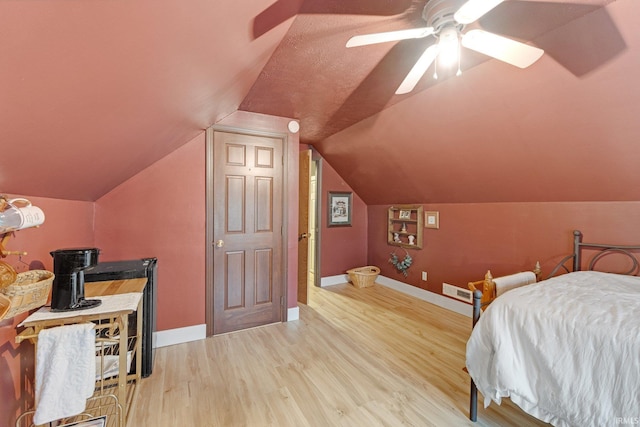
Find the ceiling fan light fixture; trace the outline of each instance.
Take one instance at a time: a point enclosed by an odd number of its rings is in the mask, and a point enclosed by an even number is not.
[[[450,67],[459,62],[460,56],[460,51],[459,34],[456,27],[449,27],[442,30],[439,36],[438,47],[438,65],[445,67]]]
[[[438,67],[450,68],[457,63],[456,77],[461,75],[461,49],[464,47],[521,68],[526,68],[538,60],[545,53],[542,49],[502,36],[478,29],[466,30],[464,26],[478,20],[485,14],[500,4],[504,0],[427,0],[421,16],[428,26],[418,28],[354,36],[347,43],[347,47],[361,46],[372,44],[435,36],[437,42],[428,46],[401,83],[395,93],[399,95],[411,92],[433,63],[434,65],[433,79],[438,79]]]

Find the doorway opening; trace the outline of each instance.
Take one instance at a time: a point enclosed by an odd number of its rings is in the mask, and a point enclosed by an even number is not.
[[[308,304],[309,288],[315,286],[319,287],[321,278],[320,269],[320,245],[321,239],[320,232],[321,218],[320,214],[321,208],[321,184],[321,158],[313,149],[300,151],[299,201],[298,274],[298,303]]]

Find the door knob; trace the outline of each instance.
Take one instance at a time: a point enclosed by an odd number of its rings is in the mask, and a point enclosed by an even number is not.
[[[302,241],[301,240],[308,237],[308,234],[307,233],[303,233],[299,235],[298,240],[298,241]]]
[[[218,242],[217,240],[215,244],[216,246],[216,247],[220,248],[224,246],[224,241],[222,240],[218,240]]]

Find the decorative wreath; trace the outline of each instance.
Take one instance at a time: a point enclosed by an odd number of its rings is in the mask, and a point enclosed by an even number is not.
[[[412,262],[412,258],[405,249],[406,254],[403,260],[401,262],[395,252],[391,253],[390,257],[389,262],[396,267],[396,269],[400,272],[406,277],[408,276],[407,270],[411,266]]]

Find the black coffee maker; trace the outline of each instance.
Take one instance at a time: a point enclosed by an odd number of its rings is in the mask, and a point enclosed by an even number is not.
[[[101,305],[102,300],[86,300],[84,297],[84,270],[91,266],[95,266],[98,262],[99,249],[95,248],[79,248],[75,249],[61,249],[50,252],[53,258],[53,267],[55,276],[52,287],[51,312],[59,312],[88,309]]]

